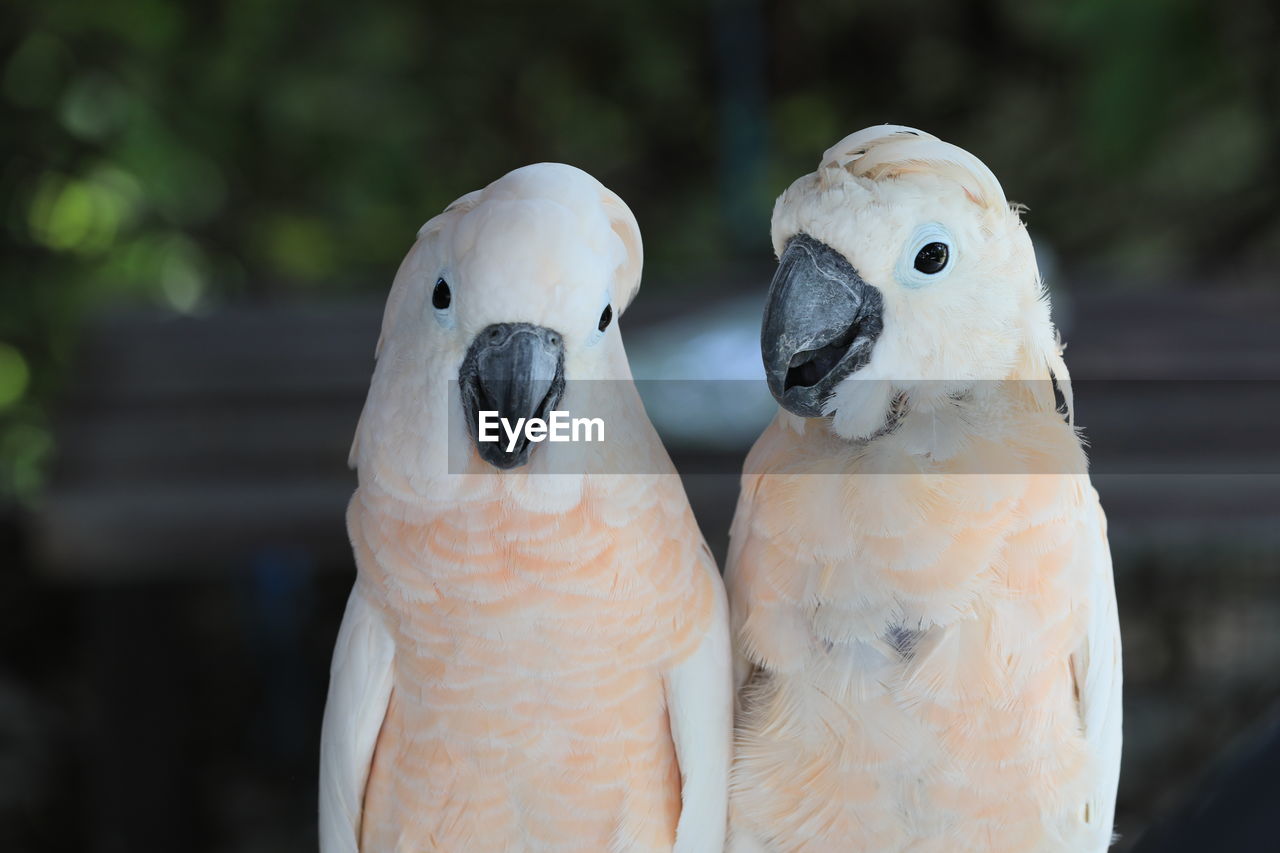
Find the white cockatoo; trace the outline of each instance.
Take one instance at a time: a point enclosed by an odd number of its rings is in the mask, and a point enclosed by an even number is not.
[[[1072,422],[1070,387],[1028,234],[995,177],[976,157],[925,132],[881,125],[853,134],[826,151],[818,170],[795,181],[775,203],[771,234],[779,262],[763,319],[762,348],[770,388],[783,409],[751,450],[743,478],[727,567],[738,711],[730,800],[730,851],[913,853],[1098,853],[1110,845],[1121,747],[1121,653],[1106,523]],[[1065,397],[1066,415],[1055,404],[1054,379]]]
[[[336,645],[322,736],[320,792],[320,850],[336,851],[721,851],[724,839],[732,707],[727,611],[720,579],[679,480],[636,394],[616,321],[638,289],[642,259],[639,226],[621,198],[570,165],[540,164],[519,169],[456,202],[424,226],[398,273],[386,307],[375,372],[351,453],[359,483],[346,518],[359,570]],[[488,409],[509,420],[583,411],[604,422],[599,446],[543,442],[526,432],[515,441],[482,442],[479,413]]]

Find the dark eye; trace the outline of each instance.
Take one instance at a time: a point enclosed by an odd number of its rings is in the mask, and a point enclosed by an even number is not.
[[[611,305],[606,305],[599,318],[598,329],[600,332],[604,332],[611,322],[613,315]]]
[[[948,263],[949,251],[947,245],[940,242],[931,242],[919,250],[914,262],[914,268],[921,273],[930,274],[935,274],[941,271]]]
[[[432,304],[435,309],[440,310],[445,310],[451,305],[451,293],[448,283],[442,278],[438,278],[435,284],[432,294]]]

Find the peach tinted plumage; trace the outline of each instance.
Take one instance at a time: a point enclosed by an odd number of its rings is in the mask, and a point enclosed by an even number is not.
[[[325,851],[719,850],[723,843],[731,709],[727,617],[723,588],[679,482],[635,392],[615,322],[639,286],[640,234],[626,204],[588,175],[568,166],[541,164],[516,171],[459,201],[426,225],[402,266],[388,300],[375,374],[351,455],[360,480],[346,517],[359,573],[337,645],[322,742],[321,845]],[[614,440],[581,458],[563,444],[524,445],[514,452],[481,448],[466,426],[477,402],[532,413],[549,404],[603,414]]]
[[[1097,853],[1109,846],[1120,755],[1120,643],[1105,521],[1072,420],[1069,381],[1026,230],[991,172],[969,153],[910,128],[883,126],[853,134],[826,152],[817,172],[798,179],[776,202],[772,232],[780,260],[761,334],[767,374],[783,410],[757,442],[746,464],[726,575],[731,607],[738,711],[730,809],[730,851]],[[1066,397],[1066,412],[1056,410],[1054,382]]]

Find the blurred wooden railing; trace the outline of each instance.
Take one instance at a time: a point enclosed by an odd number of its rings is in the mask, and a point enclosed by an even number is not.
[[[369,379],[382,306],[354,303],[324,306],[233,308],[197,318],[126,312],[100,318],[86,332],[75,376],[59,412],[56,470],[33,527],[37,561],[52,576],[101,581],[196,575],[242,564],[266,548],[303,550],[318,569],[350,567],[342,511],[355,481],[344,460]],[[1280,379],[1280,294],[1188,291],[1125,294],[1083,293],[1057,304],[1069,343],[1067,358],[1080,385],[1079,416],[1107,473],[1096,478],[1119,540],[1210,541],[1224,538],[1275,541],[1280,537],[1280,476],[1240,473],[1240,453],[1259,460],[1258,471],[1280,472],[1274,433],[1253,429],[1244,440],[1226,428],[1246,413],[1231,411],[1231,399],[1207,403],[1188,398],[1185,379]],[[1151,414],[1167,413],[1168,426],[1205,436],[1204,452],[1233,451],[1236,466],[1213,474],[1137,474],[1145,441],[1159,442]],[[737,487],[734,476],[690,477],[689,490],[710,542],[721,554]],[[1091,380],[1172,380],[1166,385],[1146,383],[1141,399],[1126,400],[1124,383],[1091,384]],[[644,316],[663,317],[661,300],[649,300]],[[742,457],[730,447],[724,470],[735,471]],[[626,327],[629,338],[644,333],[644,317]],[[1273,393],[1266,416],[1280,429]],[[683,449],[671,448],[679,464]]]

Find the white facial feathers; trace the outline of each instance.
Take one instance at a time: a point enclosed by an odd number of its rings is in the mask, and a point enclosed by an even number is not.
[[[352,461],[364,464],[361,447],[383,450],[401,442],[394,464],[407,476],[420,480],[446,469],[442,441],[450,417],[459,418],[456,389],[451,396],[449,383],[458,381],[461,363],[479,334],[490,327],[523,324],[547,330],[563,342],[562,370],[571,379],[616,379],[630,376],[616,321],[639,288],[644,251],[636,218],[621,199],[584,171],[567,165],[542,162],[515,170],[483,188],[463,195],[423,226],[399,269],[386,304],[377,351],[377,365],[353,452]]]
[[[539,163],[516,169],[483,188],[460,197],[418,231],[419,240],[435,238],[446,255],[481,254],[494,261],[507,257],[514,265],[534,255],[540,247],[519,245],[519,234],[499,233],[502,228],[517,230],[542,241],[552,236],[564,249],[582,250],[605,259],[609,278],[608,289],[615,315],[625,310],[639,288],[643,259],[643,246],[636,218],[622,199],[584,171],[563,163]],[[485,238],[503,237],[486,242]]]
[[[1016,207],[1009,204],[999,180],[983,162],[965,150],[914,128],[883,124],[846,136],[824,152],[817,170],[796,180],[776,201],[772,225],[773,246],[780,256],[792,239],[802,233],[835,249],[883,296],[884,324],[869,361],[839,384],[823,406],[837,433],[847,438],[867,437],[884,425],[889,405],[910,382],[940,382],[951,391],[974,391],[986,380],[1067,378],[1030,240]],[[1046,380],[1047,403],[1052,406],[1052,391]]]

